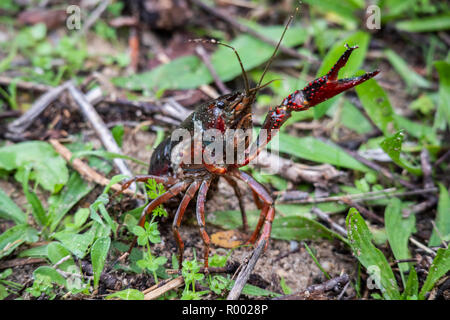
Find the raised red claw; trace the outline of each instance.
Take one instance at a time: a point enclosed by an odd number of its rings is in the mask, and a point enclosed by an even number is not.
[[[329,72],[325,75],[312,81],[301,90],[297,90],[284,99],[281,104],[269,112],[262,127],[268,130],[275,129],[279,129],[284,122],[290,117],[292,111],[303,111],[315,106],[353,87],[362,83],[378,74],[378,70],[366,73],[362,76],[343,79],[337,79],[338,72],[346,63],[352,51],[358,48],[358,46],[350,47],[346,45],[347,49]]]

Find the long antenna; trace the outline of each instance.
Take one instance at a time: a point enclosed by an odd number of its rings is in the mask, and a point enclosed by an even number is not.
[[[197,43],[201,42],[202,43],[210,43],[224,46],[233,50],[239,62],[241,68],[242,74],[244,80],[246,95],[248,96],[250,92],[250,89],[247,75],[242,62],[238,53],[236,49],[230,45],[220,42],[214,39],[190,39],[189,42],[193,42]]]
[[[270,66],[279,48],[287,30],[294,17],[295,14],[294,14],[289,17],[280,39],[271,57],[266,65],[262,75],[257,85],[255,95],[261,87],[260,87],[264,77]],[[298,8],[297,6],[295,13],[299,12],[298,11]]]

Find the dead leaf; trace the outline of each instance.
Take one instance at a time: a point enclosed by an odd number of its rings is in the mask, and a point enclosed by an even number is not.
[[[223,231],[217,232],[211,235],[211,241],[214,245],[225,248],[230,248],[228,249],[234,248],[244,243],[243,238],[243,236],[239,231],[235,230],[229,230],[227,231]]]

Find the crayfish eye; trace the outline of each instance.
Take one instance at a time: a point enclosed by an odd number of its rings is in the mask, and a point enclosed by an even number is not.
[[[225,103],[222,101],[218,101],[216,104],[217,107],[221,109],[225,106]]]

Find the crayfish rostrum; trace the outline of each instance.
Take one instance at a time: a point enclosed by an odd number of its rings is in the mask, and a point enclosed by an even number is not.
[[[275,210],[272,198],[268,191],[249,174],[238,169],[254,159],[273,137],[293,112],[306,110],[377,75],[379,71],[370,72],[358,77],[337,80],[339,70],[345,65],[353,50],[357,48],[346,45],[346,50],[327,74],[310,82],[301,90],[296,90],[283,100],[280,105],[270,109],[264,121],[257,139],[253,143],[249,135],[242,135],[243,131],[252,131],[252,107],[257,93],[263,87],[262,80],[283,38],[291,17],[271,58],[267,64],[259,82],[256,87],[250,89],[245,71],[237,51],[231,46],[215,41],[211,41],[233,49],[240,63],[245,84],[245,90],[224,95],[218,98],[201,104],[185,119],[172,135],[158,145],[151,157],[148,175],[136,176],[124,182],[121,192],[137,181],[142,182],[152,179],[164,185],[167,191],[150,202],[143,211],[139,223],[140,227],[144,225],[146,217],[159,205],[180,194],[184,194],[176,212],[173,224],[173,231],[179,251],[180,267],[183,258],[184,244],[178,230],[189,202],[197,195],[196,216],[204,246],[204,266],[207,271],[210,239],[205,228],[205,202],[209,186],[222,177],[232,186],[238,199],[243,221],[243,228],[247,231],[247,222],[242,198],[236,180],[244,181],[251,188],[255,203],[261,211],[258,223],[248,242],[254,244],[262,230],[259,241],[265,240],[267,245],[270,236]],[[210,148],[220,140],[225,142],[221,148]],[[208,131],[210,138],[205,138]],[[223,153],[218,151],[228,151]]]

